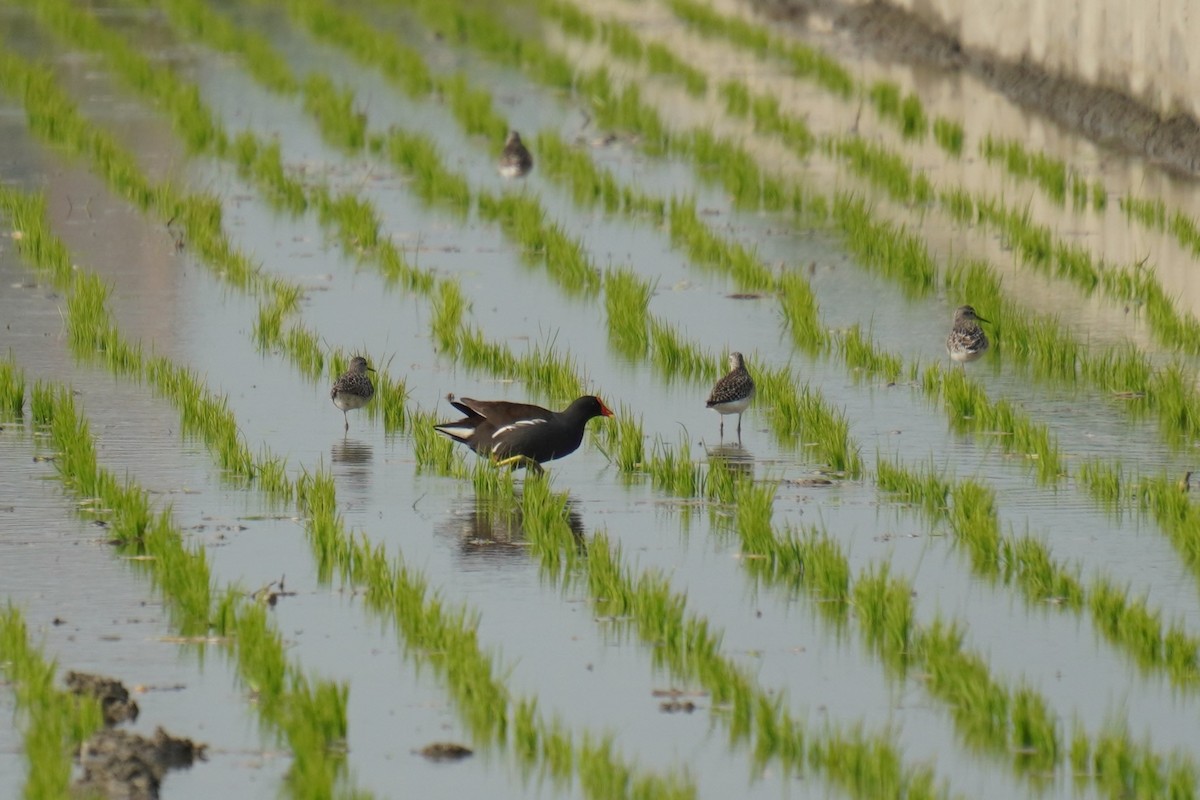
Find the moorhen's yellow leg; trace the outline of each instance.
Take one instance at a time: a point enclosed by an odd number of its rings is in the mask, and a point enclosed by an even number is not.
[[[544,470],[536,460],[524,455],[515,455],[496,461],[497,466],[510,466],[515,469],[518,465],[522,465],[532,472],[539,474],[543,474]]]

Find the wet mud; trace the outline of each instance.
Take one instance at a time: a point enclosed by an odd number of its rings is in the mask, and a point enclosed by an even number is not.
[[[205,760],[205,746],[189,739],[173,737],[159,727],[151,739],[124,730],[108,729],[99,732],[81,746],[79,758],[84,773],[71,789],[75,798],[104,798],[108,800],[156,800],[160,795],[161,784],[167,771],[191,766],[197,760]]]
[[[968,73],[1020,106],[1038,112],[1065,128],[1102,145],[1151,160],[1183,175],[1200,176],[1200,124],[1190,115],[1180,114],[1165,117],[1127,94],[1051,73],[1032,63],[1001,58],[984,49],[966,47],[956,38],[931,26],[913,14],[883,3],[845,4],[832,0],[752,0],[753,6],[775,19],[804,24],[812,14],[830,22],[835,30],[849,37],[855,47],[877,59]]]
[[[136,720],[140,709],[124,685],[116,679],[72,671],[64,677],[68,690],[78,695],[94,697],[101,703],[106,727],[81,745],[78,755],[83,772],[71,789],[74,798],[102,798],[106,800],[157,800],[165,774],[172,769],[190,767],[197,760],[205,760],[205,746],[189,739],[171,736],[160,727],[151,738],[113,727],[123,722]]]

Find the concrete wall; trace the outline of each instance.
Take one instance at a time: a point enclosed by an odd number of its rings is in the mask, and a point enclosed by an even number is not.
[[[1128,94],[1167,116],[1182,111],[1200,120],[1200,0],[886,0],[918,16],[929,25],[953,35],[968,48],[987,50],[1005,59],[1033,61],[1054,74],[1073,77]]]

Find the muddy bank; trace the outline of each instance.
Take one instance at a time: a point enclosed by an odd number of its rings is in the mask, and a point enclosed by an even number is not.
[[[831,23],[835,31],[847,35],[857,47],[879,59],[934,67],[941,69],[966,71],[1021,106],[1039,113],[1070,130],[1103,145],[1148,158],[1176,171],[1191,175],[1200,174],[1200,125],[1189,115],[1162,116],[1144,104],[1120,92],[1052,74],[1029,62],[1016,62],[998,57],[984,49],[964,47],[955,37],[935,29],[911,13],[882,3],[852,5],[830,0],[749,0],[757,9],[775,19],[804,24],[811,14]]]

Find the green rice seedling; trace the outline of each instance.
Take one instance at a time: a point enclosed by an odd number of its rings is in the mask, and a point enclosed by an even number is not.
[[[1076,480],[1095,498],[1099,500],[1110,510],[1115,511],[1121,508],[1124,499],[1122,485],[1123,474],[1119,463],[1106,461],[1096,458],[1081,461],[1075,471]]]
[[[307,209],[308,203],[302,182],[287,175],[283,165],[280,143],[276,140],[262,144],[251,132],[244,132],[234,139],[232,146],[238,165],[239,175],[248,180],[252,180],[265,189],[266,198],[274,208],[285,210],[294,215],[299,215]]]
[[[640,472],[646,467],[645,436],[641,415],[628,406],[622,403],[613,419],[603,425],[589,427],[599,448],[624,476]]]
[[[880,350],[868,336],[864,336],[859,326],[855,324],[835,336],[834,342],[848,368],[869,376],[881,378],[889,384],[898,382],[902,368],[902,359],[897,355]]]
[[[831,144],[834,154],[844,159],[851,170],[887,192],[897,202],[913,205],[926,205],[935,198],[933,186],[923,174],[915,171],[911,165],[881,145],[867,141],[857,136],[848,136],[833,140]]]
[[[828,343],[828,335],[820,322],[816,299],[808,282],[798,270],[785,270],[778,279],[780,307],[785,322],[792,335],[793,342],[804,351],[810,354],[823,352]]]
[[[238,53],[247,68],[256,79],[273,91],[282,94],[292,94],[298,91],[298,82],[285,61],[263,38],[238,27],[197,0],[171,0],[165,5],[173,25],[186,33],[189,40],[204,40],[220,51]]]
[[[655,487],[678,497],[691,498],[699,496],[703,485],[703,474],[700,465],[694,462],[691,455],[691,442],[685,434],[676,448],[660,439],[656,439],[645,467]]]
[[[294,485],[288,476],[286,458],[275,456],[264,449],[255,461],[254,476],[258,487],[270,498],[279,503],[285,503],[291,501],[294,489]]]
[[[444,476],[461,478],[467,476],[467,469],[461,449],[455,446],[453,441],[437,432],[433,426],[440,421],[429,415],[422,412],[412,412],[409,417],[410,429],[412,434],[414,456],[418,470],[431,472]]]
[[[570,293],[590,297],[598,294],[601,283],[601,273],[593,264],[582,243],[572,237],[557,223],[547,223],[544,210],[536,198],[523,194],[507,193],[499,196],[484,194],[479,197],[480,215],[501,225],[507,234],[516,240],[523,248],[522,255],[527,259],[536,259],[544,264],[552,276]]]
[[[681,336],[674,326],[655,318],[649,318],[650,351],[651,359],[664,375],[671,377],[697,381],[715,381],[719,376],[718,372],[719,368],[715,357],[702,351],[695,345]]]
[[[683,248],[690,258],[700,264],[716,268],[729,275],[742,290],[751,291],[767,290],[773,287],[775,280],[773,273],[758,259],[754,253],[736,245],[731,245],[715,235],[708,226],[701,221],[696,213],[694,201],[685,201],[673,199],[670,206],[669,223],[672,242]]]
[[[25,381],[24,372],[15,364],[10,354],[8,358],[0,361],[0,419],[19,420],[23,418],[25,397]]]
[[[1019,141],[999,139],[987,134],[980,144],[980,153],[990,162],[1003,164],[1009,173],[1019,178],[1034,180],[1048,196],[1059,203],[1065,202],[1068,185],[1068,177],[1066,164],[1060,160],[1050,158],[1041,153],[1029,153]]]
[[[769,557],[775,550],[775,539],[771,524],[774,501],[778,486],[773,482],[756,483],[748,480],[743,480],[735,483],[735,509],[737,526],[745,554],[754,557]]]
[[[901,673],[905,672],[910,656],[910,642],[914,625],[911,587],[906,581],[891,577],[888,563],[873,565],[868,572],[857,580],[853,587],[853,604],[867,641],[874,647],[886,664]]]
[[[406,382],[403,378],[395,379],[381,369],[375,375],[376,397],[376,405],[382,415],[385,433],[403,432],[409,429],[409,412],[407,408],[409,393]]]
[[[69,795],[72,769],[70,753],[91,735],[103,727],[103,717],[99,701],[91,696],[77,696],[54,687],[56,664],[45,658],[40,649],[30,641],[28,628],[22,615],[16,608],[9,606],[0,613],[0,665],[14,698],[18,719],[24,721],[23,745],[28,774],[24,787],[25,797],[65,797]]]
[[[352,154],[364,149],[366,141],[366,116],[355,108],[353,91],[348,87],[338,88],[324,73],[311,73],[303,85],[304,109],[316,119],[323,136]]]
[[[491,95],[487,91],[471,87],[463,73],[458,73],[437,82],[437,87],[444,95],[452,112],[459,123],[468,134],[485,136],[489,141],[502,141],[508,129],[507,122],[494,110]]]
[[[961,156],[964,139],[964,132],[961,123],[940,116],[934,119],[933,128],[934,138],[938,145],[947,153],[956,158]]]
[[[649,323],[648,305],[654,289],[651,283],[643,279],[628,268],[615,268],[609,267],[604,276],[604,294],[609,340],[619,352],[632,359],[644,359],[650,350],[648,329]]]
[[[49,425],[53,419],[54,403],[54,394],[52,385],[39,379],[34,384],[30,393],[30,411],[33,424],[38,427]]]
[[[939,616],[920,630],[914,641],[914,658],[927,669],[927,687],[930,693],[949,705],[959,733],[969,745],[982,751],[1003,752],[1009,749],[1011,700],[1008,692],[992,678],[985,662],[978,655],[966,652],[963,647],[964,631],[961,624],[945,621]]]
[[[959,542],[966,545],[969,552],[973,568],[977,573],[991,577],[999,574],[1000,536],[998,517],[995,505],[995,494],[988,488],[969,480],[955,485],[952,490],[949,520]]]
[[[423,97],[433,90],[433,80],[424,61],[417,52],[405,46],[393,36],[362,17],[326,2],[305,2],[288,2],[288,11],[302,23],[316,37],[352,51],[360,61],[375,66],[392,82],[412,97]]]
[[[1029,535],[1016,539],[1005,539],[1000,546],[1003,579],[1007,582],[1017,582],[1027,598],[1036,602],[1051,602],[1076,612],[1082,610],[1086,601],[1086,594],[1077,569],[1070,569],[1053,561],[1046,545]]]
[[[413,179],[413,190],[427,204],[449,209],[460,215],[465,215],[470,208],[471,196],[469,185],[463,177],[444,168],[441,157],[434,142],[425,136],[392,128],[388,133],[386,140],[386,151],[393,164]],[[539,161],[544,157],[539,148]]]
[[[936,471],[932,465],[923,473],[913,471],[902,466],[899,461],[888,461],[881,456],[876,459],[876,481],[879,489],[899,495],[905,501],[921,508],[924,513],[935,520],[946,516],[950,506],[950,498],[954,489],[951,483]]]
[[[796,42],[789,38],[775,36],[768,29],[736,16],[723,14],[705,4],[690,0],[669,0],[668,4],[675,16],[697,33],[708,38],[725,39],[761,57],[776,57],[789,64],[795,76],[815,81],[817,85],[842,98],[848,98],[853,94],[856,83],[852,75],[835,60],[818,50]]]
[[[842,233],[847,247],[868,266],[880,270],[886,277],[899,282],[907,294],[915,297],[929,294],[935,287],[936,268],[932,258],[917,237],[895,228],[890,222],[877,222],[863,200],[839,192],[835,199],[833,214],[834,222]]]
[[[752,103],[751,98],[751,92],[744,82],[736,80],[724,80],[719,87],[719,94],[725,102],[725,111],[732,116],[743,118],[749,118]]]

